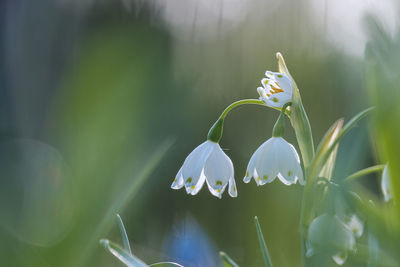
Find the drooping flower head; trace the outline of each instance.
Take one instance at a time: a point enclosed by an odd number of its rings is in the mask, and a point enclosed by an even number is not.
[[[229,193],[232,197],[237,197],[237,190],[234,178],[234,171],[232,162],[228,156],[223,151],[218,143],[207,140],[196,148],[188,155],[179,171],[178,172],[171,186],[174,189],[179,189],[185,186],[186,192],[189,194],[194,195],[199,192],[205,182],[206,182],[211,193],[219,198],[221,198],[227,184]]]
[[[261,80],[262,87],[258,87],[257,90],[260,96],[260,100],[264,101],[266,105],[272,107],[280,108],[286,103],[291,101],[293,93],[293,85],[291,79],[287,76],[281,73],[277,72],[266,71],[265,75],[268,77]]]
[[[345,263],[349,251],[355,251],[356,247],[355,235],[348,226],[344,223],[335,215],[327,214],[323,214],[313,220],[308,230],[307,251],[306,256],[309,257],[321,252],[330,254],[335,262],[340,265]]]
[[[303,177],[302,169],[300,165],[300,159],[294,147],[281,137],[272,137],[261,145],[253,154],[249,162],[244,180],[245,184],[251,181],[252,176],[257,184],[258,185],[262,185],[274,181],[276,177],[286,185],[295,184],[298,180],[301,185],[305,184]]]

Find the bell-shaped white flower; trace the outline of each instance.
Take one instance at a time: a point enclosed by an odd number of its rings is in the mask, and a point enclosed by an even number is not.
[[[391,200],[393,198],[393,194],[392,189],[390,178],[388,164],[386,164],[383,171],[382,175],[381,184],[381,188],[384,196],[384,200],[387,201]]]
[[[264,101],[266,105],[272,107],[281,108],[285,104],[291,101],[293,93],[293,84],[290,78],[282,73],[276,72],[266,71],[265,75],[268,77],[261,80],[262,87],[258,87],[257,90],[260,96],[260,100]]]
[[[215,196],[221,198],[227,184],[229,193],[233,197],[237,197],[237,190],[234,178],[234,171],[232,162],[228,156],[223,151],[218,143],[208,140],[197,147],[188,155],[170,187],[174,189],[179,189],[185,186],[186,192],[189,194],[194,195],[199,192],[205,182],[206,182],[211,193]]]
[[[298,153],[296,152],[295,148],[281,137],[272,137],[261,145],[253,154],[249,162],[244,180],[245,184],[251,180],[252,176],[258,185],[263,185],[272,182],[277,177],[286,185],[295,184],[298,180],[301,185],[304,185],[305,183]]]
[[[307,251],[306,256],[310,257],[317,253],[323,252],[325,253],[329,253],[337,264],[342,265],[346,261],[348,252],[356,250],[356,243],[354,234],[336,215],[324,214],[313,220],[308,230]]]

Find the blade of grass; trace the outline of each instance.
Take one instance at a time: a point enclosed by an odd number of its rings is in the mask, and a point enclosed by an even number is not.
[[[99,241],[108,251],[116,257],[122,262],[129,267],[148,267],[148,265],[146,264],[138,258],[133,255],[107,239],[103,239]]]
[[[221,251],[219,254],[221,258],[223,263],[223,267],[239,267],[239,265],[234,262],[226,253]]]
[[[117,214],[118,223],[121,235],[121,236],[123,243],[124,249],[131,254],[132,254],[132,252],[130,246],[129,240],[122,220],[119,214]]]
[[[257,233],[261,250],[263,256],[264,262],[265,267],[271,267],[273,266],[272,263],[268,250],[267,246],[264,239],[261,229],[257,216],[254,217],[256,218],[254,218],[257,231]]]

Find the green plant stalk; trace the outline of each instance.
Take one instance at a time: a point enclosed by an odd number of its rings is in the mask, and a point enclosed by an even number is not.
[[[246,104],[253,104],[265,106],[265,104],[263,101],[256,99],[242,99],[231,104],[224,110],[218,119],[213,125],[210,129],[208,133],[207,139],[213,142],[218,143],[222,137],[224,120],[228,113],[233,109],[238,106]]]
[[[285,104],[284,104],[282,108],[279,116],[273,128],[272,136],[275,137],[280,137],[284,136],[285,128],[285,119],[284,115],[287,107],[291,105],[293,103],[289,102]]]
[[[291,79],[293,85],[293,89],[292,104],[289,117],[293,128],[294,128],[296,136],[299,146],[305,170],[310,165],[314,156],[314,146],[311,127],[309,120],[302,103],[300,93],[296,83],[292,77],[288,69],[283,57],[279,51],[276,55],[278,62],[278,67],[279,71],[287,76]]]
[[[311,127],[309,120],[302,103],[299,90],[286,65],[283,56],[278,52],[276,55],[278,62],[278,67],[279,71],[287,76],[291,79],[293,86],[292,104],[289,117],[293,128],[294,128],[296,137],[300,150],[304,167],[304,176],[307,183],[305,186],[303,193],[303,197],[301,207],[301,214],[300,223],[302,264],[305,265],[305,261],[306,249],[305,245],[306,239],[306,232],[303,226],[304,224],[305,210],[307,195],[311,193],[309,188],[311,183],[308,180],[309,167],[313,161],[315,153]]]

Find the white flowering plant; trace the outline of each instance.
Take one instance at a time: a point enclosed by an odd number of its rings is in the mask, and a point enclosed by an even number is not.
[[[339,180],[332,179],[339,144],[343,137],[362,119],[371,113],[375,108],[367,108],[356,115],[346,123],[341,119],[337,120],[328,130],[315,149],[313,140],[312,129],[300,96],[300,91],[288,69],[281,54],[277,52],[278,72],[265,71],[265,77],[261,79],[261,86],[257,88],[259,99],[245,99],[234,102],[225,109],[209,131],[206,141],[199,145],[187,156],[172,183],[171,189],[185,188],[187,194],[196,195],[206,183],[212,195],[221,198],[226,189],[231,197],[237,197],[238,191],[234,175],[234,169],[232,161],[219,145],[223,132],[224,122],[228,113],[234,108],[241,105],[260,105],[280,112],[272,131],[272,137],[260,145],[250,158],[243,180],[247,184],[253,179],[258,187],[272,182],[277,178],[287,186],[299,183],[303,188],[299,228],[301,238],[302,266],[322,266],[321,262],[339,265],[345,264],[349,257],[359,264],[368,264],[368,266],[398,266],[395,250],[386,250],[377,237],[380,233],[378,228],[386,227],[392,223],[400,233],[400,227],[396,218],[379,217],[388,210],[397,209],[396,193],[390,173],[389,164],[380,164],[363,169]],[[147,265],[139,259],[132,255],[122,222],[119,217],[121,232],[124,242],[124,249],[106,240],[101,241],[106,248],[128,266],[182,266],[177,263],[159,263],[152,265]],[[372,197],[354,185],[359,178],[375,172],[382,172],[381,187],[384,201]],[[254,218],[264,263],[268,267],[273,266],[273,260],[270,256],[257,217]],[[298,150],[284,139],[286,117],[289,119],[297,140]],[[220,255],[224,266],[239,266],[234,260],[222,251]]]

